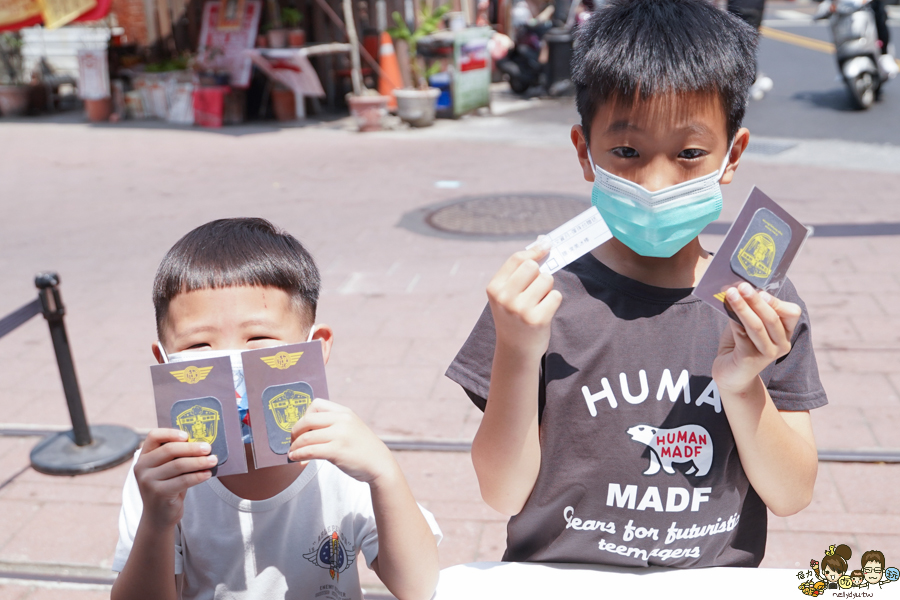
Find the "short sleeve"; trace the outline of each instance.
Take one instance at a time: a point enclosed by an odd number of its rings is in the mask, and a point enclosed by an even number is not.
[[[801,308],[801,317],[792,336],[792,346],[789,353],[771,365],[761,374],[776,408],[787,411],[804,411],[824,406],[828,401],[820,379],[811,337],[811,329],[809,315],[806,307],[790,280],[786,280],[784,286],[778,295],[781,300],[797,303]]]
[[[496,332],[489,306],[486,306],[468,338],[448,368],[445,374],[449,379],[462,386],[476,406],[484,411],[489,388],[491,371],[496,340]]]
[[[142,516],[142,500],[134,472],[134,467],[140,455],[141,449],[138,449],[135,454],[123,488],[123,499],[118,522],[118,539],[112,566],[113,571],[119,572],[123,570],[132,549],[136,532]],[[175,575],[182,574],[183,560],[180,530],[180,525],[176,528],[175,543]]]

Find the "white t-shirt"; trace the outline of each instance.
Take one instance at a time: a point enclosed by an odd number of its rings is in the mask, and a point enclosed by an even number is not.
[[[243,500],[227,489],[215,478],[189,489],[184,500],[184,514],[175,534],[175,574],[183,574],[182,600],[211,599],[258,600],[304,598],[320,600],[357,600],[362,598],[356,563],[363,555],[369,568],[378,553],[378,539],[369,486],[350,477],[326,461],[311,461],[295,481],[275,497],[260,501]],[[119,520],[119,537],[112,569],[120,572],[127,561],[142,512],[142,501],[132,465],[123,492],[123,504]],[[419,506],[438,542],[443,537],[431,513]]]

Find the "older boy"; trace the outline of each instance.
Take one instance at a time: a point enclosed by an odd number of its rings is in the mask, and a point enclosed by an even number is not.
[[[438,570],[436,542],[441,534],[431,515],[416,504],[401,471],[387,447],[348,409],[318,398],[293,428],[290,457],[295,463],[255,471],[247,443],[249,473],[214,479],[209,470],[217,461],[208,444],[187,442],[184,433],[170,429],[151,430],[124,487],[119,539],[113,569],[121,572],[112,589],[112,600],[196,598],[263,599],[277,598],[362,599],[356,566],[360,553],[398,599],[428,599],[435,588]],[[236,392],[243,395],[240,351],[319,339],[327,363],[333,340],[331,327],[315,323],[320,278],[313,259],[296,239],[261,219],[226,219],[201,225],[177,242],[162,261],[153,287],[159,340],[152,349],[159,362],[230,355],[236,374]],[[253,430],[245,428],[245,442]]]
[[[808,320],[794,288],[787,283],[778,299],[743,284],[726,292],[742,327],[690,295],[712,257],[701,246],[697,235],[722,210],[720,184],[729,184],[750,136],[740,125],[754,73],[755,32],[741,21],[701,0],[616,0],[596,12],[579,31],[573,67],[582,124],[572,127],[572,138],[585,180],[594,182],[592,200],[616,237],[553,276],[539,274],[537,261],[547,249],[518,252],[503,265],[488,286],[489,306],[447,372],[485,412],[473,444],[472,457],[485,502],[511,517],[505,560],[677,566],[757,566],[765,554],[766,506],[779,516],[798,512],[810,502],[818,461],[808,410],[826,403],[813,355]]]

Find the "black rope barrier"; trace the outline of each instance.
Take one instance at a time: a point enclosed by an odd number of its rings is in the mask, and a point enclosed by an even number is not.
[[[140,443],[140,437],[132,430],[123,426],[106,425],[88,426],[64,321],[65,310],[59,289],[60,277],[55,273],[39,273],[35,278],[35,284],[38,289],[38,298],[0,319],[0,339],[38,314],[42,314],[48,323],[72,426],[72,430],[55,433],[46,437],[34,447],[31,453],[31,467],[40,472],[53,475],[73,475],[89,473],[113,467],[129,459]]]
[[[0,320],[0,339],[8,334],[35,316],[41,313],[42,309],[40,298],[38,298],[16,310]]]

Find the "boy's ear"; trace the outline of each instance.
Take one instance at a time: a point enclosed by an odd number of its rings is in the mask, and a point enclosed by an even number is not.
[[[576,149],[579,162],[582,168],[584,179],[589,182],[594,182],[594,168],[588,155],[588,145],[581,125],[573,125],[571,132],[571,140]]]
[[[721,179],[721,185],[730,184],[739,165],[740,158],[748,146],[750,137],[748,128],[740,128],[735,135],[734,141],[725,171]]]
[[[164,363],[162,356],[162,353],[160,349],[160,342],[156,342],[152,343],[151,348],[153,354],[159,365]]]
[[[332,328],[326,324],[316,324],[316,329],[312,336],[312,340],[318,340],[322,343],[323,359],[325,364],[327,365],[329,359],[331,347],[332,347],[334,334]]]

